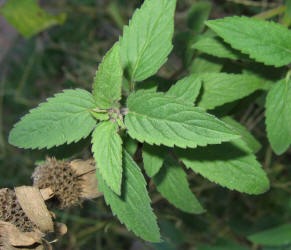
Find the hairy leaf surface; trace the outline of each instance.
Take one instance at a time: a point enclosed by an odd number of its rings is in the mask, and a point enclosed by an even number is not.
[[[239,17],[229,17],[222,19],[208,21],[205,23],[234,48],[247,54],[252,58],[259,62],[265,63],[267,65],[273,65],[277,67],[283,66],[289,64],[291,61],[291,31],[281,25],[276,23],[247,17]]]
[[[193,104],[195,101],[199,93],[201,86],[201,80],[198,75],[194,74],[191,75],[180,80],[167,91],[166,96],[170,96],[175,97],[175,98],[188,103],[188,102]]]
[[[197,214],[204,212],[204,210],[195,196],[192,192],[189,186],[186,173],[176,160],[169,156],[166,158],[162,168],[157,175],[155,175],[153,179],[158,191],[172,204],[176,207],[185,212]]]
[[[95,129],[92,135],[92,151],[100,173],[108,186],[116,193],[119,195],[121,194],[122,170],[122,141],[118,133],[118,124],[111,121],[105,121],[98,124]]]
[[[249,152],[249,150],[242,139],[238,139],[232,142],[223,143],[222,145],[211,145],[204,148],[190,149],[182,151],[183,150],[176,150],[180,160],[182,160],[187,167],[192,169],[195,172],[200,174],[211,181],[219,184],[232,190],[236,190],[240,192],[244,192],[250,194],[260,194],[266,192],[269,188],[269,181],[261,166],[253,154]]]
[[[98,70],[94,79],[93,88],[93,95],[95,99],[97,106],[102,109],[108,109],[112,107],[115,101],[119,101],[121,97],[122,77],[123,74],[121,62],[120,53],[119,43],[116,43],[112,48],[105,56],[103,60],[99,66]]]
[[[210,55],[216,56],[221,58],[225,58],[237,60],[240,59],[247,58],[247,56],[232,48],[229,44],[225,43],[218,37],[206,37],[208,38],[201,39],[192,46],[192,48],[194,48],[200,51]]]
[[[212,109],[223,104],[237,100],[249,95],[250,94],[264,86],[264,81],[257,77],[251,75],[239,74],[215,73],[205,73],[200,75],[203,83],[203,93],[199,102],[198,106],[202,107],[206,109]]]
[[[224,63],[224,59],[222,59],[212,56],[202,53],[195,58],[189,68],[190,73],[194,74],[195,73],[200,73],[212,72],[216,73],[220,72],[222,68]]]
[[[168,97],[161,93],[154,93],[143,91],[139,91],[130,95],[127,101],[129,112],[125,118],[125,124],[128,130],[130,136],[140,141],[158,145],[162,144],[166,146],[172,147],[175,145],[184,148],[189,147],[204,146],[208,144],[216,144],[238,138],[239,136],[226,125],[215,117],[207,113],[203,110],[180,101],[172,97]]]
[[[284,79],[275,84],[268,93],[266,100],[266,128],[269,140],[273,149],[275,153],[279,155],[285,152],[291,143],[291,80],[287,81]]]
[[[165,157],[166,149],[160,146],[151,145],[144,143],[142,151],[142,155],[143,159],[144,167],[146,173],[149,177],[153,177],[156,173],[158,173],[163,164],[164,158]]]
[[[56,94],[55,97],[48,98],[46,103],[41,103],[38,107],[33,109],[18,122],[11,131],[9,137],[9,143],[10,143],[21,148],[29,148],[33,149],[38,148],[50,148],[54,146],[58,146],[62,144],[76,142],[83,138],[87,137],[96,125],[96,122],[88,110],[95,108],[95,103],[92,95],[87,91],[80,89],[73,90],[64,90],[63,93]]]
[[[107,204],[111,207],[113,214],[119,218],[120,222],[125,224],[127,228],[145,240],[153,242],[160,242],[160,234],[155,215],[154,214],[150,205],[150,199],[148,195],[144,178],[139,168],[128,153],[124,151],[123,158],[124,180],[122,186],[122,193],[121,197],[116,194],[106,185],[98,170],[97,172],[97,176],[99,183],[98,187],[99,191],[104,193],[104,197]]]
[[[123,139],[123,146],[126,151],[132,156],[135,154],[138,148],[138,141],[135,140],[130,137],[131,136],[126,135]]]
[[[121,54],[123,65],[128,71],[131,81],[141,81],[155,74],[162,65],[166,62],[168,55],[172,49],[172,39],[174,28],[174,12],[176,4],[176,0],[146,0],[140,9],[136,10],[128,26],[124,26],[123,35],[120,39],[121,49]]]
[[[243,126],[241,124],[230,117],[223,117],[221,120],[228,124],[236,131],[241,135],[241,138],[245,143],[250,150],[251,152],[256,153],[260,150],[262,146],[252,134]]]

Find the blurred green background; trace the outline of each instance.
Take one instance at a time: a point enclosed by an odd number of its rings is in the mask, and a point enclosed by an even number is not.
[[[48,151],[24,150],[18,149],[8,144],[8,135],[15,122],[29,110],[48,97],[66,88],[82,88],[90,90],[95,72],[102,57],[122,33],[122,26],[127,24],[135,9],[142,4],[141,0],[52,0],[38,2],[47,13],[55,15],[67,14],[63,24],[53,26],[29,38],[25,38],[14,28],[8,24],[6,19],[0,15],[0,187],[12,187],[22,185],[31,185],[31,174],[37,161],[43,160],[46,155],[53,155],[60,159],[65,158],[81,158],[86,159],[90,157],[90,143],[87,139],[76,144],[54,148]],[[196,249],[200,250],[213,249],[291,249],[291,229],[289,228],[290,241],[277,247],[271,247],[252,243],[247,237],[251,234],[283,224],[291,222],[291,150],[279,157],[273,155],[265,134],[263,109],[260,104],[261,96],[254,95],[241,101],[247,105],[247,109],[235,111],[241,121],[259,140],[264,145],[258,156],[271,181],[271,190],[261,196],[250,196],[222,188],[190,172],[189,179],[192,188],[207,212],[201,215],[194,215],[183,213],[172,206],[159,195],[153,185],[149,183],[150,194],[154,210],[158,217],[164,242],[159,244],[152,244],[144,242],[128,231],[113,215],[102,199],[84,202],[81,206],[55,213],[60,221],[68,225],[68,233],[54,244],[54,249],[129,249],[133,250],[146,249]],[[191,25],[195,25],[195,18],[189,18],[191,7],[197,3],[193,0],[178,0],[175,22],[175,47],[167,62],[159,72],[156,80],[161,85],[179,79],[190,72],[196,52],[188,48],[198,34],[191,31]],[[212,7],[210,14],[211,19],[235,15],[253,16],[281,6],[284,1],[232,1],[216,0],[210,2]],[[274,17],[274,21],[280,21],[287,16],[281,15]],[[1,6],[6,1],[0,1]],[[279,231],[278,236],[282,235]]]

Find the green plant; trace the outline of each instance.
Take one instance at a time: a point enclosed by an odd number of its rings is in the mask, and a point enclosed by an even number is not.
[[[24,37],[29,38],[45,29],[50,27],[54,25],[59,25],[63,24],[66,18],[66,14],[63,13],[55,16],[50,15],[40,8],[36,0],[21,0],[23,1],[8,0],[1,9],[0,12],[12,26],[14,26]]]
[[[138,142],[142,143],[143,166],[147,175],[152,178],[159,192],[175,206],[183,211],[191,213],[202,213],[204,210],[190,189],[183,165],[213,182],[230,189],[251,194],[260,194],[269,189],[269,182],[254,154],[260,149],[260,144],[242,125],[229,116],[224,116],[228,107],[222,106],[251,95],[257,90],[267,91],[266,113],[267,117],[266,122],[269,138],[274,151],[279,154],[283,153],[291,143],[290,124],[288,114],[291,105],[288,94],[290,82],[287,65],[291,62],[291,32],[279,24],[243,17],[234,17],[211,21],[205,23],[217,33],[207,31],[189,46],[212,56],[234,60],[238,60],[237,66],[239,73],[220,72],[222,65],[211,72],[197,71],[197,65],[191,65],[190,71],[194,73],[171,85],[162,92],[162,87],[157,84],[146,86],[147,79],[155,74],[165,62],[172,49],[172,41],[176,0],[147,0],[135,14],[120,39],[105,56],[99,67],[94,80],[92,93],[81,89],[65,90],[33,109],[16,124],[10,134],[9,140],[11,144],[23,148],[49,148],[67,143],[76,142],[85,137],[92,136],[92,151],[98,167],[97,176],[99,183],[99,191],[103,192],[105,200],[122,223],[143,239],[154,242],[160,241],[160,235],[155,216],[151,208],[145,179],[133,156],[138,147]],[[274,83],[261,74],[257,65],[248,66],[256,62],[260,62],[277,67],[283,67]],[[194,28],[198,34],[203,28],[198,24]],[[189,66],[189,59],[186,54],[185,65]],[[208,17],[207,13],[200,21]],[[259,64],[266,72],[266,67]],[[207,6],[204,11],[209,12]]]

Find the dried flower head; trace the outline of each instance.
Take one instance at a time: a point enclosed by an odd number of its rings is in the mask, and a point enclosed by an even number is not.
[[[0,212],[0,220],[4,222],[8,222],[16,226],[20,231],[25,232],[30,232],[34,231],[35,226],[34,224],[28,217],[23,210],[18,201],[16,195],[14,191],[7,188],[2,188],[4,189],[0,189],[0,203],[1,207]]]
[[[100,194],[97,188],[96,169],[95,164],[91,161],[75,160],[70,162],[62,161],[58,161],[54,158],[47,158],[46,163],[37,166],[32,176],[33,178],[34,185],[41,189],[45,189],[50,188],[53,192],[54,199],[58,202],[57,206],[62,209],[68,207],[79,204],[81,200],[86,199],[90,199],[98,197]]]
[[[75,171],[71,167],[69,163],[64,161],[58,161],[54,158],[48,158],[44,164],[38,166],[35,170],[32,176],[33,178],[34,186],[41,188],[39,189],[44,189],[50,187],[54,193],[54,196],[58,202],[59,208],[64,208],[72,206],[79,202],[79,197],[81,192],[81,188],[78,177]]]
[[[52,249],[51,245],[46,241],[42,238],[42,234],[39,232],[22,232],[14,225],[10,223],[6,222],[0,221],[0,250],[14,250],[18,249],[24,250],[28,249],[37,250],[47,250]]]
[[[0,211],[1,218],[0,219],[0,250],[19,249],[26,249],[45,250],[52,249],[51,245],[43,238],[49,233],[55,235],[62,235],[67,232],[67,228],[64,224],[52,221],[55,219],[55,215],[47,209],[44,199],[43,194],[45,194],[45,197],[49,197],[49,190],[44,190],[42,193],[37,187],[25,186],[14,188],[14,191],[6,188],[0,190],[0,200],[1,204]]]

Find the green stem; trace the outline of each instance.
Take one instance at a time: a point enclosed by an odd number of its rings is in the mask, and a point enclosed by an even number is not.
[[[269,19],[280,14],[284,13],[287,7],[285,5],[281,5],[283,6],[280,6],[276,8],[263,12],[254,16],[253,17],[253,18],[262,19]]]
[[[27,63],[19,85],[18,86],[16,90],[15,97],[16,100],[20,97],[23,92],[23,90],[27,81],[29,75],[32,69],[33,65],[35,61],[36,53],[36,49],[35,49],[32,54],[28,60],[28,63]]]
[[[131,79],[130,84],[130,88],[131,92],[134,92],[135,86],[135,84],[134,80]]]

